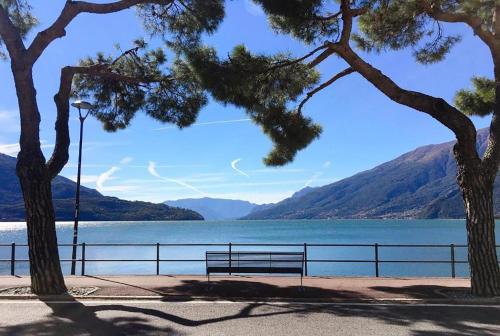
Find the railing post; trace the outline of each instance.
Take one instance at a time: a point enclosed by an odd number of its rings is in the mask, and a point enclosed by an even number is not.
[[[159,275],[160,271],[160,245],[158,242],[156,245],[156,275]]]
[[[81,269],[81,275],[84,276],[85,274],[85,260],[86,244],[84,243],[82,243],[82,252]]]
[[[233,243],[229,242],[229,275],[233,274],[232,273],[231,271],[232,265],[232,244]]]
[[[451,270],[452,278],[454,278],[456,277],[455,262],[455,246],[454,244],[450,244],[450,248],[451,266]]]
[[[14,276],[15,274],[15,245],[14,241],[11,245],[11,275]]]
[[[376,277],[379,277],[379,248],[378,243],[375,243],[374,247],[375,257],[375,273]]]
[[[308,272],[307,255],[307,243],[304,243],[304,270],[305,276],[308,276]]]
[[[269,252],[269,273],[271,273],[272,265],[272,252]]]

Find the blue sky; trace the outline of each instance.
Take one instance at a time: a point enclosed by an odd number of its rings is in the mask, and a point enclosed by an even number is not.
[[[96,120],[88,120],[85,125],[82,177],[84,186],[98,189],[101,193],[126,199],[159,202],[166,200],[193,197],[213,197],[243,199],[258,203],[277,202],[303,187],[324,185],[373,167],[419,146],[451,140],[453,136],[451,132],[428,116],[392,102],[359,76],[351,75],[318,94],[307,104],[304,111],[324,127],[322,136],[299,154],[294,162],[282,168],[271,168],[263,166],[262,159],[271,148],[271,143],[240,109],[211,102],[201,112],[196,124],[183,130],[154,121],[139,113],[129,129],[107,134]],[[82,58],[100,51],[115,53],[114,44],[127,48],[132,40],[145,35],[134,10],[106,16],[81,15],[68,27],[66,37],[52,44],[35,66],[35,77],[42,120],[41,129],[42,148],[48,158],[53,147],[55,110],[52,98],[57,89],[60,68],[65,65],[72,65]],[[487,49],[464,27],[456,25],[445,27],[463,34],[463,42],[455,47],[445,62],[430,66],[415,65],[410,51],[394,52],[378,55],[367,55],[368,60],[404,87],[442,97],[450,101],[457,89],[468,87],[472,75],[492,76],[492,64]],[[248,0],[228,1],[226,20],[214,35],[206,38],[207,43],[215,46],[221,55],[227,54],[235,45],[243,43],[255,52],[270,53],[286,50],[299,57],[308,51],[307,47],[289,37],[275,34],[258,8]],[[17,104],[9,63],[1,62],[0,69],[2,84],[0,91],[0,152],[16,155],[19,132]],[[76,176],[78,128],[77,111],[72,110],[70,160],[61,174],[72,179]],[[47,7],[46,1],[32,1],[40,23],[38,29],[46,27],[55,17],[65,1]],[[321,65],[320,71],[325,79],[346,67],[341,60],[333,58]],[[478,128],[488,126],[489,118],[473,119]]]

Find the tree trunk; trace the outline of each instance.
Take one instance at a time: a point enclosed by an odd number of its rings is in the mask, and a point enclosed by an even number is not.
[[[51,178],[40,146],[39,131],[40,117],[32,75],[32,68],[20,59],[11,62],[16,88],[21,119],[20,151],[18,157],[16,169],[20,182],[25,205],[32,291],[38,294],[60,294],[66,292],[65,286],[60,264],[55,225],[55,214],[52,201],[51,184]]]
[[[468,246],[468,258],[470,267],[471,285],[472,294],[479,296],[500,296],[500,270],[496,251],[495,232],[495,223],[493,201],[493,187],[496,175],[496,169],[494,174],[489,172],[481,166],[481,162],[473,165],[476,167],[470,167],[470,163],[464,164],[459,161],[458,170],[458,181],[463,193],[463,197],[466,214],[466,222]]]
[[[19,175],[25,203],[30,265],[31,285],[33,292],[39,294],[61,294],[66,292],[66,289],[62,273],[57,245],[57,239],[55,225],[55,214],[52,201],[51,186],[51,181],[47,170],[43,161],[38,165],[24,165],[21,160],[18,166],[18,175]]]

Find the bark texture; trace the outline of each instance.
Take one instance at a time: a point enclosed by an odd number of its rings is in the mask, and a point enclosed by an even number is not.
[[[455,154],[458,164],[457,179],[463,194],[463,198],[466,212],[466,222],[468,245],[468,258],[470,267],[471,279],[471,290],[474,295],[483,296],[500,296],[500,270],[496,250],[494,209],[493,202],[493,188],[497,170],[485,169],[484,164],[480,160],[473,162],[463,160],[457,145],[455,148]]]
[[[31,283],[32,291],[38,294],[60,294],[66,292],[66,288],[62,274],[57,244],[57,240],[55,224],[55,214],[52,202],[51,185],[51,180],[47,170],[43,161],[34,159],[31,163],[24,163],[18,164],[18,173],[20,180],[25,203],[27,228],[29,251]]]
[[[18,99],[21,119],[21,126],[20,149],[16,169],[20,182],[25,204],[32,290],[36,294],[60,294],[66,292],[66,288],[60,265],[55,224],[55,213],[52,202],[51,183],[52,177],[47,166],[40,146],[39,131],[40,117],[32,75],[32,68],[24,63],[20,60],[12,62],[12,66]]]

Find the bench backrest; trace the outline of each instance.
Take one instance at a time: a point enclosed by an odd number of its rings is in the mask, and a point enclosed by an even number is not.
[[[226,252],[206,251],[206,263],[207,269],[211,268],[215,268],[219,269],[224,268],[231,268],[243,270],[246,268],[249,269],[262,269],[263,272],[268,269],[280,269],[284,271],[289,270],[303,270],[304,260],[304,252],[277,252],[273,251],[269,252],[254,252],[242,251]]]

